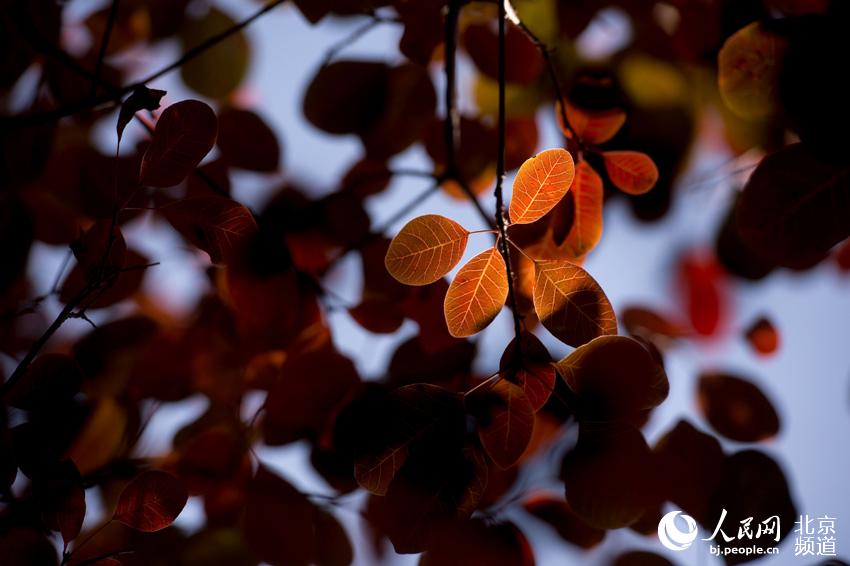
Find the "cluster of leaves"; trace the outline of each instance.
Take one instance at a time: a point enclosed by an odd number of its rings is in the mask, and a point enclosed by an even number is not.
[[[281,145],[273,129],[239,95],[253,52],[244,28],[283,1],[271,1],[241,23],[214,7],[189,10],[188,1],[116,2],[91,14],[82,24],[94,40],[81,54],[62,48],[59,3],[2,2],[0,40],[11,54],[0,67],[3,102],[29,94],[27,106],[3,116],[0,137],[0,350],[15,361],[3,378],[0,441],[0,556],[35,564],[349,564],[355,555],[351,539],[336,515],[353,503],[356,489],[369,492],[360,513],[374,535],[372,552],[422,553],[421,564],[533,564],[535,554],[525,535],[538,519],[579,549],[596,547],[610,528],[653,534],[664,502],[673,502],[708,529],[725,507],[730,521],[779,515],[785,536],[797,514],[783,471],[758,449],[724,450],[715,437],[682,420],[651,447],[640,430],[669,392],[662,356],[679,341],[711,339],[724,329],[731,275],[761,279],[776,267],[810,268],[850,233],[843,218],[847,189],[844,87],[817,54],[842,52],[847,14],[840,2],[679,2],[676,29],[641,1],[515,1],[504,38],[495,32],[496,4],[450,0],[293,0],[306,19],[367,18],[370,24],[402,25],[401,63],[327,59],[304,92],[303,114],[318,130],[360,138],[364,155],[330,191],[279,181]],[[681,260],[682,315],[661,315],[643,306],[617,310],[631,337],[619,335],[614,307],[582,263],[601,240],[605,199],[625,198],[644,221],[666,213],[698,119],[680,61],[706,71],[732,147],[777,150],[759,164],[721,230],[715,252]],[[478,197],[508,170],[517,169],[509,207],[485,218],[497,240],[446,279],[464,256],[470,231],[451,219],[430,214],[410,220],[390,242],[366,214],[366,199],[378,199],[396,175],[390,160],[416,144],[425,148],[434,169],[417,173],[439,190],[480,207]],[[166,270],[127,242],[127,226],[144,218],[170,228],[204,259],[203,295],[186,316],[164,310],[143,284],[151,269]],[[382,379],[366,381],[333,341],[327,313],[336,307],[329,274],[348,253],[359,257],[364,284],[360,301],[345,310],[367,332],[392,335],[409,319],[419,332],[396,347]],[[704,422],[727,440],[755,444],[779,434],[780,416],[754,382],[729,373],[704,372],[696,390]],[[634,22],[632,44],[605,65],[588,66],[574,50],[575,40],[602,9],[619,7]],[[334,492],[305,494],[259,458],[255,448],[298,443],[309,447],[310,464]],[[141,441],[157,408],[194,396],[207,400],[204,413],[175,432],[167,454],[149,454]],[[489,326],[507,303],[517,330],[490,378],[473,371],[478,343],[469,339]],[[115,56],[177,38],[184,55],[143,81],[120,86],[131,69]],[[68,262],[47,294],[39,296],[27,274],[34,244],[68,247]],[[232,172],[266,173],[271,197],[260,210],[251,210],[230,196]],[[105,156],[90,143],[96,125],[117,108],[117,144],[130,128],[143,139],[134,147]],[[461,49],[475,65],[472,93],[478,111],[461,114],[454,103],[454,61]],[[147,87],[163,74],[178,69],[184,84],[215,105],[191,99],[158,108],[166,93]],[[777,350],[778,332],[766,318],[748,324],[744,336],[763,355]],[[560,127],[564,146],[537,153],[539,108]],[[173,524],[191,496],[203,507],[204,525],[190,535]],[[516,480],[537,466],[562,493],[529,489]],[[56,332],[64,323],[93,316],[99,324],[73,341]],[[537,334],[536,323],[573,350],[556,363]],[[660,556],[632,551],[614,559],[615,565],[666,563]],[[440,115],[431,67],[443,63],[445,113]],[[778,149],[786,127],[800,135],[801,143]],[[51,323],[42,307],[56,298],[61,308]],[[243,414],[256,392],[263,400],[255,414]],[[86,513],[96,491],[103,513]],[[849,245],[836,256],[846,270]],[[27,92],[27,72],[41,79]],[[505,517],[520,507],[525,521]]]

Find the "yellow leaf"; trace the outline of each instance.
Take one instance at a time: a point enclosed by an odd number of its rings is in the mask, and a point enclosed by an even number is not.
[[[572,183],[575,171],[572,157],[569,152],[563,149],[551,149],[542,152],[536,156],[529,159],[521,166],[515,178],[509,212],[512,222],[518,224],[526,224],[534,222],[542,217],[548,212],[564,197]]]
[[[469,232],[456,222],[438,215],[423,215],[408,222],[391,242],[385,258],[385,265],[389,273],[401,283],[418,286],[430,284],[440,279],[458,263],[463,255],[468,240]]]
[[[508,283],[505,263],[497,248],[493,247],[477,255],[461,268],[452,282],[445,297],[444,312],[449,332],[452,336],[463,337],[472,335],[484,329],[499,313],[508,295]]]
[[[534,306],[541,323],[556,337],[567,344],[577,347],[599,336],[616,334],[617,330],[616,318],[610,303],[598,283],[583,269],[567,261],[559,260],[536,261],[535,270]]]

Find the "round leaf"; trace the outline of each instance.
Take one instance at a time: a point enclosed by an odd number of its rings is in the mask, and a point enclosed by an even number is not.
[[[555,260],[546,260],[535,262],[535,283],[533,297],[535,311],[544,327],[559,339],[572,346],[579,346],[599,336],[616,334],[617,330],[616,318],[610,303],[599,285],[584,269],[567,261]]]
[[[440,215],[425,215],[416,218],[407,223],[390,244],[385,259],[385,265],[389,273],[399,281],[408,285],[427,285],[440,279],[450,271],[460,260],[463,255],[468,238],[469,232],[456,222]]]
[[[601,238],[602,233],[604,193],[602,179],[586,161],[582,161],[577,165],[575,178],[571,189],[574,202],[573,222],[564,244],[569,250],[571,257],[580,258],[594,248]]]
[[[603,153],[604,162],[608,176],[613,184],[627,194],[638,195],[646,193],[654,186],[658,179],[659,173],[655,164],[649,156],[643,153],[632,151],[612,151]]]

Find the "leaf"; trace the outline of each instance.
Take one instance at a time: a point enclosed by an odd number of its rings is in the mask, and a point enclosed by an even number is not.
[[[760,257],[781,266],[795,268],[807,268],[821,260],[833,246],[850,236],[850,224],[846,220],[850,214],[850,168],[845,160],[827,161],[804,145],[797,143],[788,146],[764,158],[749,179],[742,193],[736,217],[736,223],[742,242]]]
[[[658,169],[652,159],[644,153],[633,151],[609,151],[603,153],[604,162],[608,176],[612,183],[627,194],[636,195],[641,195],[652,189],[659,177]]]
[[[123,266],[127,247],[122,233],[119,227],[110,220],[103,219],[97,221],[76,240],[69,245],[87,281],[95,277],[111,273]]]
[[[723,271],[711,255],[704,255],[700,253],[687,253],[681,260],[678,277],[685,308],[693,328],[698,334],[705,336],[711,336],[717,333],[723,326],[726,315],[726,296]]]
[[[498,522],[488,521],[483,518],[474,518],[467,521],[459,521],[449,522],[437,528],[427,550],[420,559],[419,566],[481,565],[496,566],[533,566],[535,562],[531,547],[525,536],[517,526],[510,522]]]
[[[178,232],[194,245],[208,253],[213,263],[228,263],[239,249],[257,232],[257,224],[252,214],[245,206],[228,198],[216,196],[198,196],[175,201],[162,206],[158,210]]]
[[[741,442],[759,442],[775,436],[779,432],[780,426],[779,417],[770,401],[755,384],[734,376],[721,374],[706,374],[700,377],[698,389],[699,405],[706,419],[717,432],[730,439]]]
[[[7,403],[11,406],[25,410],[46,409],[66,401],[78,393],[83,379],[83,372],[75,360],[68,355],[55,353],[40,355],[30,366],[21,380],[16,383],[8,392]]]
[[[47,469],[46,474],[37,476],[33,481],[32,490],[46,526],[52,530],[60,532],[66,545],[79,536],[86,512],[85,493],[79,471],[70,460],[65,460]]]
[[[745,332],[745,338],[757,353],[764,355],[769,355],[775,353],[779,346],[780,339],[779,332],[770,320],[763,316],[755,321]]]
[[[589,526],[576,515],[564,499],[548,495],[537,495],[529,498],[522,505],[526,512],[553,527],[562,539],[583,549],[589,549],[598,545],[604,538],[607,531]]]
[[[204,103],[196,100],[187,100],[169,106],[158,119],[151,143],[144,155],[140,171],[140,182],[144,185],[155,187],[168,187],[179,184],[189,175],[212,148],[215,143],[217,134],[217,119],[211,108]]]
[[[566,106],[566,112],[569,123],[575,133],[583,142],[595,145],[605,143],[615,136],[622,127],[626,120],[626,113],[621,109],[617,108],[606,110],[592,110],[578,107],[567,101]],[[556,115],[559,126],[564,135],[570,137],[572,132],[563,125],[563,118],[559,101],[556,101]]]
[[[111,461],[116,456],[125,444],[125,434],[127,430],[128,418],[127,412],[113,398],[103,396],[89,416],[85,424],[67,451],[66,456],[74,462],[81,474],[89,474],[100,469]]]
[[[613,529],[628,526],[639,520],[646,511],[657,506],[661,499],[655,461],[642,433],[634,427],[621,423],[602,423],[593,425],[582,423],[579,430],[579,437],[575,448],[566,454],[562,464],[561,477],[565,486],[566,500],[574,512],[587,524],[598,529]]]
[[[186,504],[188,497],[185,487],[179,480],[170,474],[157,470],[150,470],[141,473],[126,486],[119,497],[113,518],[137,530],[144,532],[154,532],[167,528],[178,516]]]
[[[516,464],[527,448],[531,439],[534,426],[534,411],[527,397],[521,387],[502,378],[491,385],[477,389],[465,397],[466,407],[476,418],[480,440],[487,453],[499,468],[506,469]]]
[[[280,146],[277,138],[269,126],[254,112],[232,108],[226,108],[219,113],[219,132],[217,143],[228,165],[246,170],[262,172],[273,172],[279,168],[280,156]]]
[[[535,261],[534,307],[541,323],[560,340],[572,346],[579,346],[599,336],[617,333],[617,324],[615,315],[609,301],[596,281],[582,268],[567,261],[555,260]]]
[[[541,341],[532,333],[526,331],[521,334],[520,341],[521,347],[517,350],[517,338],[513,339],[506,348],[500,361],[500,373],[504,379],[521,386],[534,412],[538,411],[545,405],[555,388],[556,376],[556,371],[548,351]]]
[[[518,171],[514,183],[509,211],[511,222],[517,224],[526,224],[534,222],[542,217],[554,207],[564,196],[571,186],[575,171],[572,157],[568,151],[559,148],[544,151],[525,161]]]
[[[595,247],[602,236],[604,191],[602,179],[586,161],[581,161],[576,168],[576,173],[571,190],[575,205],[574,210],[573,222],[564,244],[569,250],[572,257],[579,258],[585,255]]]
[[[578,400],[575,408],[579,420],[604,421],[624,420],[633,424],[640,424],[650,410],[657,406],[667,397],[669,386],[665,371],[647,348],[634,339],[621,336],[602,336],[581,346],[556,364],[556,369]]]
[[[181,66],[180,71],[181,78],[187,86],[206,97],[223,100],[235,91],[246,76],[250,60],[250,47],[247,37],[242,30],[223,40]],[[196,47],[211,37],[235,26],[236,22],[227,14],[216,8],[210,8],[201,19],[186,19],[179,35],[185,52]]]
[[[117,123],[117,131],[119,143],[122,137],[123,131],[132,119],[136,112],[143,110],[153,111],[159,109],[161,99],[166,95],[166,91],[147,88],[145,85],[136,88],[130,96],[122,103]]]
[[[736,114],[744,118],[760,118],[768,116],[778,110],[778,80],[787,43],[787,39],[766,29],[760,22],[753,22],[736,32],[727,39],[718,54],[718,83],[721,96],[726,105]]]
[[[463,255],[468,240],[469,232],[456,222],[440,215],[425,215],[415,218],[407,223],[390,243],[385,259],[385,265],[389,273],[399,281],[405,284],[418,286],[430,284],[442,278],[458,263]]]
[[[645,338],[653,343],[658,343],[664,340],[674,340],[689,335],[688,329],[651,309],[639,306],[630,306],[623,309],[620,317],[624,328],[633,336]]]
[[[450,285],[444,302],[444,312],[449,332],[452,336],[460,338],[473,335],[487,327],[499,313],[504,305],[508,294],[508,282],[504,261],[498,249],[495,246],[477,255],[461,268]]]

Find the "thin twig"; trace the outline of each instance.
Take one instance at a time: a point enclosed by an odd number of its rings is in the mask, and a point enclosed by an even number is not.
[[[457,145],[459,141],[460,129],[460,115],[457,108],[456,77],[456,60],[458,25],[461,6],[461,0],[449,0],[448,9],[445,20],[445,64],[444,69],[446,82],[444,96],[446,115],[444,125],[444,142],[446,153],[446,179],[455,181],[473,204],[486,225],[493,227],[490,217],[483,208],[477,197],[470,187],[466,179],[462,178],[457,162]]]
[[[112,0],[104,33],[102,38],[94,72],[91,95],[92,97],[96,96],[100,80],[104,59],[106,55],[112,31],[116,21],[120,0]]]
[[[286,1],[287,0],[273,0],[244,20],[219,33],[212,36],[200,44],[188,50],[178,59],[139,81],[99,96],[90,97],[49,111],[12,116],[0,118],[0,129],[8,129],[40,125],[54,122],[62,118],[93,109],[105,104],[119,105],[124,95],[177,69],[248,26],[260,17]]]
[[[498,249],[505,263],[508,283],[508,301],[513,316],[516,345],[515,352],[519,355],[521,345],[522,323],[516,301],[514,286],[514,279],[506,228],[506,214],[503,197],[503,183],[505,175],[506,118],[505,97],[506,80],[505,73],[505,34],[506,18],[504,2],[500,0],[498,15],[499,20],[498,25],[499,34],[498,51],[498,146],[496,184],[494,192],[496,200],[496,210],[495,214],[499,235],[497,242]]]
[[[395,20],[383,18],[374,14],[370,14],[370,19],[363,25],[356,28],[348,35],[333,44],[326,53],[322,65],[324,67],[331,63],[334,58],[344,49],[348,47],[378,25],[387,22],[394,22]]]

